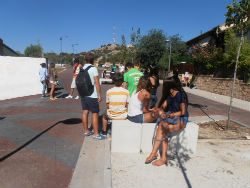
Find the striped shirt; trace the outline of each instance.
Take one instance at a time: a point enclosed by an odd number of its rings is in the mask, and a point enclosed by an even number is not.
[[[128,103],[130,94],[128,90],[121,87],[113,87],[106,92],[106,103],[110,104],[109,105],[109,109],[107,109],[107,114],[110,119],[126,119],[127,117],[127,110],[126,103]]]

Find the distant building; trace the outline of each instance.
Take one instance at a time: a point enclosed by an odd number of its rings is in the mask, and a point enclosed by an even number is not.
[[[0,56],[19,56],[19,54],[9,47],[3,43],[3,41],[0,37]]]
[[[228,28],[226,25],[227,24],[221,24],[208,31],[204,33],[202,33],[198,36],[194,38],[189,40],[185,43],[191,48],[191,47],[197,44],[199,44],[202,46],[206,46],[209,42],[209,44],[216,45],[216,47],[219,47],[225,50],[224,40],[225,32]],[[250,33],[248,30],[248,32],[246,35],[249,41],[250,41]]]

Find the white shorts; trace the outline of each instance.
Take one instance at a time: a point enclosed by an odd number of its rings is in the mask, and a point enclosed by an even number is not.
[[[71,85],[71,88],[76,88],[76,86],[75,79],[77,78],[73,78]]]

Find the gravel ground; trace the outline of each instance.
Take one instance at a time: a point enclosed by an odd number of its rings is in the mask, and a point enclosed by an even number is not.
[[[196,154],[189,155],[175,155],[170,153],[168,156],[169,161],[167,166],[156,167],[150,164],[148,165],[143,164],[148,154],[128,154],[112,153],[111,159],[112,173],[112,187],[116,188],[125,187],[139,187],[143,188],[154,187],[154,188],[161,187],[166,187],[177,188],[181,187],[204,188],[218,188],[223,187],[232,188],[241,187],[250,188],[250,144],[249,140],[235,140],[203,139],[198,141],[197,150]]]

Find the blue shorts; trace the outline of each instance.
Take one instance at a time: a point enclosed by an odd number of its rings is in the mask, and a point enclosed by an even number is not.
[[[140,115],[132,116],[128,116],[127,119],[135,123],[144,123],[144,114],[138,114]]]
[[[185,124],[187,124],[188,120],[188,116],[182,116],[180,117],[176,116],[173,118],[166,118],[163,120],[159,118],[158,118],[157,122],[164,121],[164,122],[168,122],[170,124],[174,125],[179,123],[179,119],[180,120]],[[167,114],[169,114],[172,112],[167,112]]]
[[[81,97],[82,109],[83,110],[87,110],[92,112],[93,113],[99,113],[99,105],[98,100],[97,98],[93,98],[85,96],[83,97]]]

